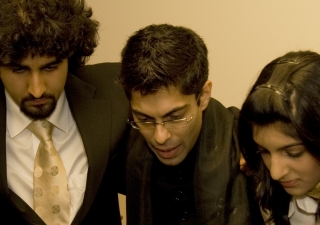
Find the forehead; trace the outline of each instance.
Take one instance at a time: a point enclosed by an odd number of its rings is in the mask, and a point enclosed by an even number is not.
[[[280,125],[276,123],[272,124],[263,126],[253,126],[253,138],[256,143],[263,147],[269,148],[272,149],[277,149],[292,143],[300,142],[299,140],[294,138],[283,132],[281,125]]]
[[[41,56],[35,55],[37,56],[31,56],[29,55],[21,60],[19,64],[22,65],[33,67],[40,67],[46,65],[46,64],[54,61],[58,59],[57,58],[53,56]]]
[[[134,112],[139,112],[151,116],[162,116],[168,113],[173,110],[178,109],[185,109],[196,103],[194,95],[185,95],[180,92],[180,90],[174,87],[167,88],[162,88],[155,92],[150,94],[144,95],[141,94],[140,91],[136,91],[132,92],[132,97],[130,101],[131,106]]]
[[[51,63],[56,62],[58,61],[56,57],[54,56],[40,56],[36,55],[34,56],[28,55],[20,60],[16,61],[9,62],[2,66],[5,67],[13,67],[22,66],[30,68],[39,68]],[[61,61],[60,59],[59,61]]]

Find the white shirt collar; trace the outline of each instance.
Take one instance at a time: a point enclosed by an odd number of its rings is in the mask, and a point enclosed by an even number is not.
[[[32,120],[25,115],[21,112],[19,107],[14,101],[10,95],[7,91],[5,91],[7,111],[7,128],[11,139],[20,133],[29,125]],[[69,129],[68,124],[70,116],[71,116],[66,97],[64,89],[57,102],[56,107],[54,111],[47,119],[49,121],[62,131],[68,133]]]
[[[298,196],[300,197],[295,196],[294,198],[293,196],[290,202],[288,215],[289,219],[294,213],[296,209],[299,209],[304,212],[310,214],[314,214],[317,212],[318,204],[313,198],[306,196]]]

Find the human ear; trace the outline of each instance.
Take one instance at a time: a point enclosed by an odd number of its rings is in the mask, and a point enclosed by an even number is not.
[[[199,106],[202,111],[206,109],[209,103],[211,96],[212,82],[209,80],[207,80],[203,86],[202,89],[199,99]]]

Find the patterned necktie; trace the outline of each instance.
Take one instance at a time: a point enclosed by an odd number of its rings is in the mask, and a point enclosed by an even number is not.
[[[69,224],[70,216],[70,197],[67,185],[67,178],[65,169],[62,161],[53,144],[52,137],[53,124],[45,120],[36,120],[31,122],[28,128],[40,141],[40,143],[35,158],[33,179],[34,191],[34,210],[47,225],[65,225]]]

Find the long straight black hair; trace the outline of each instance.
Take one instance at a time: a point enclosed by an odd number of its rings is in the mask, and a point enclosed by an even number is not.
[[[277,225],[290,224],[287,216],[289,204],[291,197],[277,181],[272,180],[270,173],[264,164],[253,138],[253,126],[265,126],[276,123],[283,133],[301,141],[313,157],[319,161],[320,157],[320,55],[314,52],[308,51],[299,51],[297,52],[290,52],[281,57],[275,59],[265,66],[250,91],[241,108],[239,122],[239,131],[240,147],[248,166],[252,172],[255,181],[257,192],[256,196],[263,210],[268,210],[271,214],[270,219]]]

